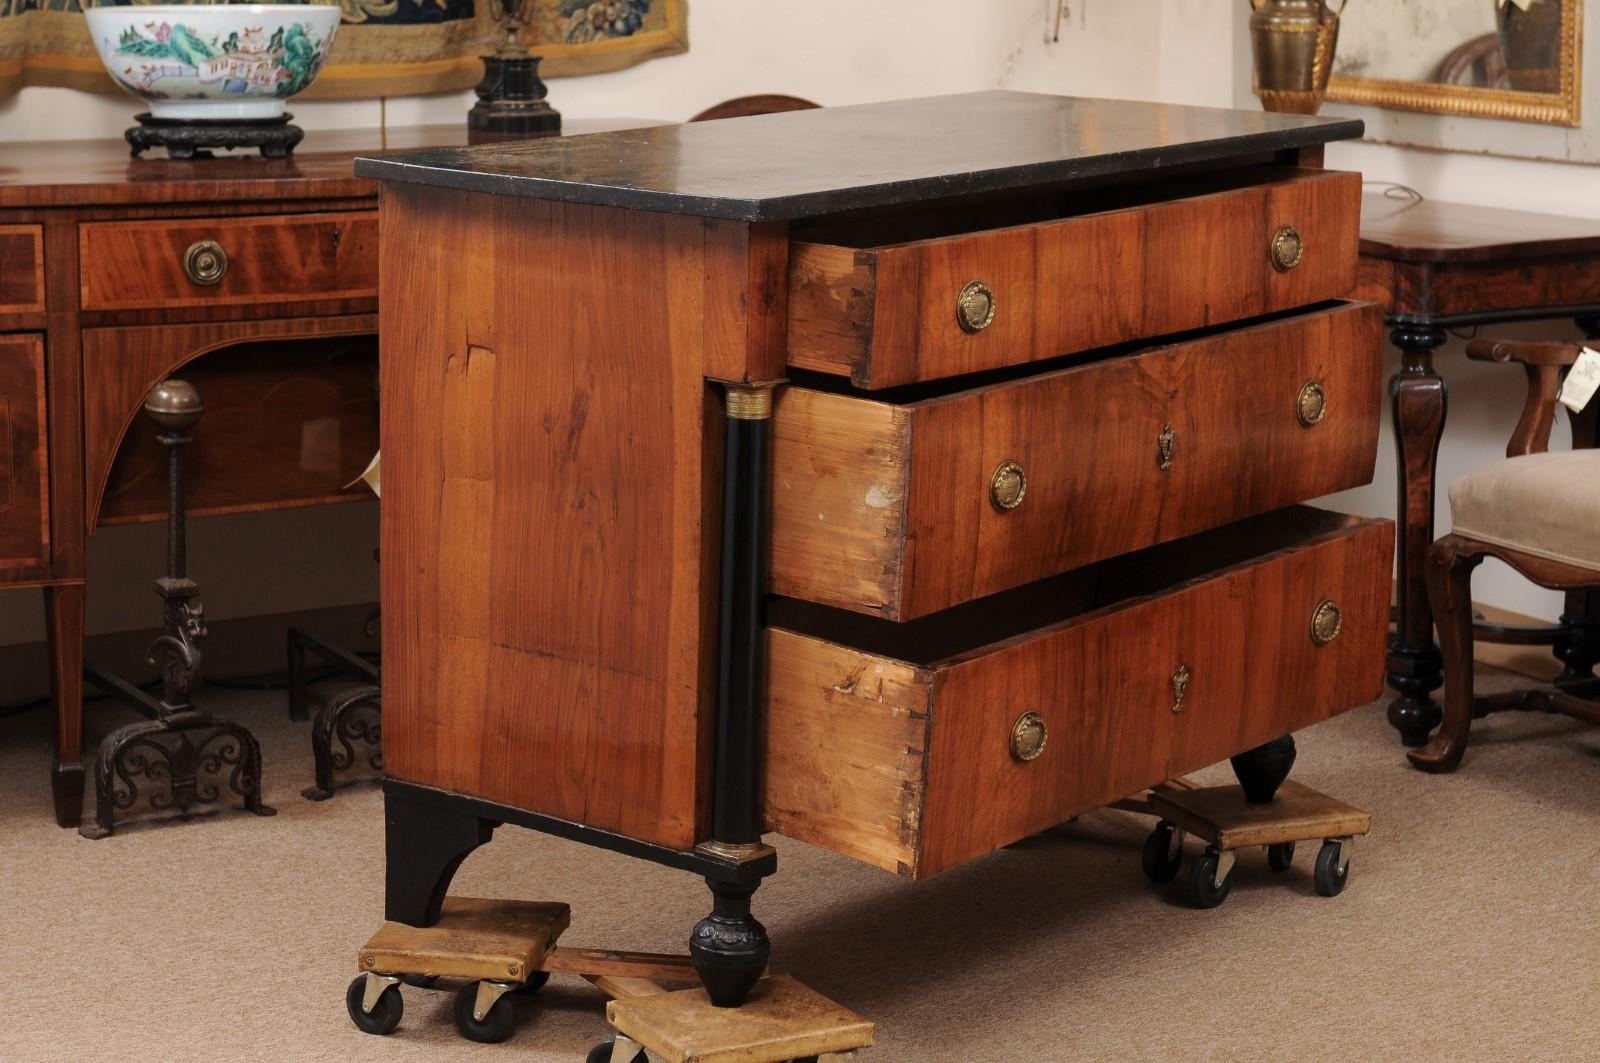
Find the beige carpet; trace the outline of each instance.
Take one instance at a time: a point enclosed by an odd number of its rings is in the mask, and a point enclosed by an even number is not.
[[[1195,912],[1141,878],[1137,851],[1149,821],[1108,811],[917,885],[802,845],[779,842],[782,870],[756,898],[775,945],[774,965],[877,1021],[879,1044],[864,1060],[972,1063],[1073,1060],[1598,1060],[1600,1049],[1600,732],[1551,718],[1499,716],[1482,726],[1461,774],[1435,779],[1410,770],[1375,706],[1302,733],[1296,778],[1373,809],[1376,834],[1357,850],[1349,889],[1332,901],[1313,894],[1305,846],[1288,876],[1271,876],[1259,852],[1242,857],[1231,898],[1217,911]],[[577,1063],[603,1030],[602,996],[580,981],[559,979],[520,1010],[516,1035],[502,1046],[474,1046],[455,1035],[446,994],[407,989],[404,1023],[387,1039],[357,1033],[342,1005],[356,949],[381,919],[382,827],[380,795],[366,786],[317,805],[297,795],[311,777],[305,725],[289,725],[278,696],[230,692],[213,702],[257,728],[265,743],[271,820],[229,812],[203,821],[130,829],[99,843],[53,827],[48,809],[46,715],[33,711],[0,724],[0,1061],[428,1061],[509,1059]],[[462,868],[459,892],[570,900],[575,914],[567,942],[677,952],[707,905],[707,891],[692,877],[510,827]],[[119,721],[114,710],[92,712],[101,729]]]

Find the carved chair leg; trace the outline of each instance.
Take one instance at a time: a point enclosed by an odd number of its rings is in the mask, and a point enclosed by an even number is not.
[[[491,840],[494,823],[480,817],[413,800],[391,792],[385,794],[386,844],[386,919],[420,927],[436,925],[451,880],[462,862],[477,848]]]
[[[1426,568],[1428,590],[1433,613],[1437,618],[1444,665],[1444,706],[1442,723],[1438,732],[1424,748],[1408,751],[1408,759],[1420,770],[1437,773],[1453,771],[1459,764],[1468,742],[1473,712],[1473,665],[1471,575],[1484,556],[1471,548],[1471,541],[1452,534],[1436,542],[1428,551]]]

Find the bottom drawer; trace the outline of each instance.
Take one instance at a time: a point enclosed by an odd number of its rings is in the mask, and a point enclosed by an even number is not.
[[[912,877],[925,877],[1167,779],[1205,766],[1368,701],[1381,692],[1393,543],[1392,523],[1294,507],[1112,560],[908,623],[899,624],[792,600],[776,600],[769,609],[765,809],[767,828]]]

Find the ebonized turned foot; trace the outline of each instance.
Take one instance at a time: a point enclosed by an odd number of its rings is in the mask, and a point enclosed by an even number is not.
[[[494,824],[473,814],[453,811],[390,792],[385,794],[386,839],[386,919],[422,928],[438,923],[444,898],[456,870],[472,851],[491,840]]]
[[[696,970],[713,1004],[718,1007],[740,1007],[765,970],[772,949],[765,927],[751,915],[751,899],[757,887],[753,884],[735,884],[706,879],[714,895],[714,911],[696,925],[690,939],[690,953]]]
[[[78,828],[81,819],[86,773],[82,763],[75,762],[68,764],[52,764],[51,779],[55,816],[58,826],[65,828]]]
[[[1229,761],[1248,802],[1254,804],[1268,803],[1273,800],[1279,787],[1287,778],[1297,755],[1293,735],[1286,735],[1233,757]]]

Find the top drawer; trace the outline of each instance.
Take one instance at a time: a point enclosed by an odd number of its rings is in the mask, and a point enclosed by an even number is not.
[[[41,227],[34,225],[0,225],[0,314],[42,313],[45,307]]]
[[[1251,317],[1346,295],[1354,286],[1359,240],[1360,174],[1276,169],[1280,179],[1198,196],[966,234],[865,247],[796,242],[791,249],[788,332],[789,365],[850,377],[857,387],[878,388],[975,372]]]
[[[377,297],[378,214],[370,211],[281,216],[90,223],[79,227],[83,310],[138,309]]]

